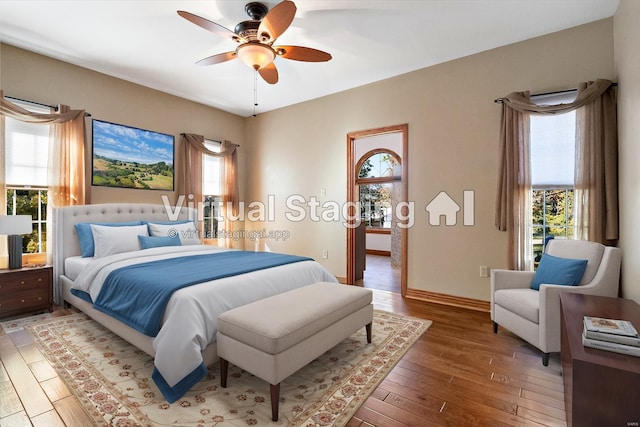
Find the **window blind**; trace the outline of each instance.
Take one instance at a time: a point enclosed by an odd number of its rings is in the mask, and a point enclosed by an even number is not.
[[[221,195],[221,169],[220,167],[222,159],[218,157],[210,156],[211,155],[203,155],[202,176],[203,182],[202,189],[204,195]],[[210,140],[205,140],[205,147],[211,151],[216,152],[221,152],[221,142]]]
[[[5,117],[5,181],[7,186],[17,186],[22,187],[27,186],[47,187],[47,170],[50,125],[28,123]],[[49,109],[19,102],[13,101],[24,108],[34,112],[49,113]]]
[[[572,188],[574,184],[575,151],[576,116],[575,110],[567,113],[555,115],[530,115],[530,141],[531,183],[533,188]],[[533,103],[549,105],[573,102],[576,96],[576,92],[565,93],[532,97]]]

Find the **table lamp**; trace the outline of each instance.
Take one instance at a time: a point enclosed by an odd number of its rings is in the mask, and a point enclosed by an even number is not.
[[[32,218],[30,215],[0,215],[0,235],[8,235],[8,245],[9,269],[17,269],[22,268],[22,235],[31,233],[33,231]]]

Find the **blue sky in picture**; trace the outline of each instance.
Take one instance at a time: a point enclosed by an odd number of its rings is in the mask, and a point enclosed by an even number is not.
[[[137,162],[143,164],[154,164],[162,161],[173,166],[174,148],[174,136],[165,134],[97,120],[93,120],[93,156],[102,156],[114,160],[129,162]]]

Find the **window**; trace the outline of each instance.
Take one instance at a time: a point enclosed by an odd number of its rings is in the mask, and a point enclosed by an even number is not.
[[[367,227],[384,228],[390,228],[391,224],[390,219],[390,215],[392,207],[391,202],[391,192],[392,188],[391,184],[381,184],[360,184],[360,191],[361,213],[361,220],[364,221]]]
[[[357,182],[359,189],[361,216],[361,220],[365,223],[368,228],[374,228],[391,229],[392,200],[394,176],[398,170],[396,167],[400,164],[395,154],[385,150],[377,150],[372,153],[368,153],[360,165]]]
[[[539,262],[544,248],[544,244],[548,238],[554,238],[571,239],[575,238],[574,217],[574,192],[573,188],[566,188],[564,189],[536,189],[532,190],[532,219],[533,241],[533,251],[535,266]]]
[[[573,111],[568,113],[555,115],[530,115],[530,135],[532,199],[532,219],[531,223],[534,266],[538,263],[542,255],[545,242],[550,238],[575,239],[574,182],[576,115]],[[533,101],[537,103],[554,104],[572,102],[576,93],[571,93],[568,99],[566,94],[562,96],[547,97],[543,99],[532,97]]]
[[[23,253],[46,253],[47,193],[47,169],[50,126],[46,125],[28,123],[5,117],[5,157],[6,211],[8,215],[31,215],[33,222],[33,233],[23,236]],[[50,109],[32,104],[11,100],[27,110],[43,113],[49,113]]]
[[[221,162],[223,159],[205,154],[203,157],[203,163],[202,167],[204,204],[203,214],[204,228],[204,239],[213,239],[217,238],[218,230],[218,223],[220,216],[219,207],[220,209],[220,197],[222,193],[221,182]],[[209,140],[205,140],[205,147],[211,151],[216,152],[221,152],[221,142]]]

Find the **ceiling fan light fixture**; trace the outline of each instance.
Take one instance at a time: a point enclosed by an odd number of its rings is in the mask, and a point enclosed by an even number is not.
[[[270,46],[258,43],[249,42],[238,46],[236,53],[239,59],[251,68],[257,70],[265,67],[274,61],[276,54],[274,50]]]

